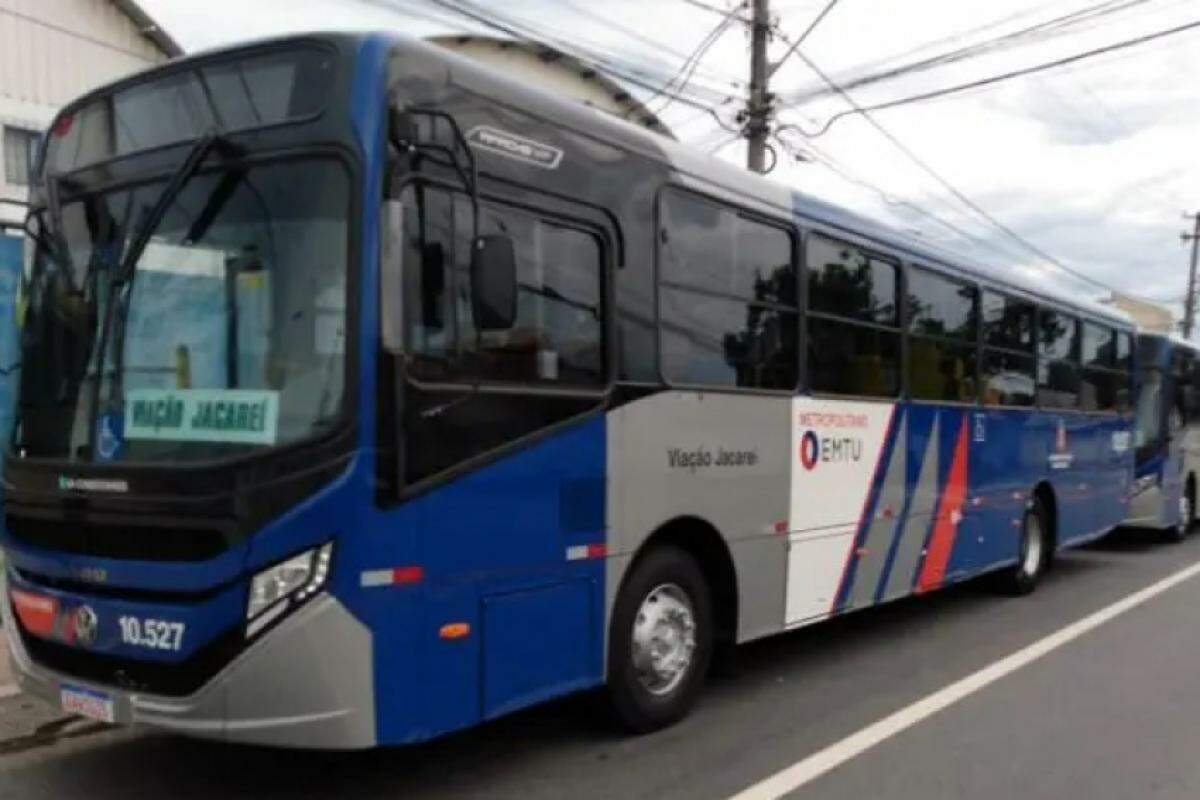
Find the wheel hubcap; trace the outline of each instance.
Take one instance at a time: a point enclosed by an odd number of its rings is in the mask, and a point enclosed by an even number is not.
[[[674,690],[685,678],[691,665],[696,644],[694,611],[689,596],[676,584],[662,584],[648,593],[638,610],[632,630],[632,660],[639,679],[645,689],[654,695],[665,695]]]
[[[1187,533],[1190,527],[1192,511],[1190,498],[1185,494],[1180,497],[1179,504],[1179,518],[1177,522],[1177,529],[1182,536]]]
[[[1034,515],[1030,515],[1026,521],[1026,532],[1025,549],[1022,564],[1022,571],[1029,576],[1034,576],[1040,568],[1042,556],[1043,541],[1040,520]]]

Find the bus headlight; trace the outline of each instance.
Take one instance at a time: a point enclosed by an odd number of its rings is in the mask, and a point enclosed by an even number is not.
[[[302,603],[322,588],[328,577],[333,547],[332,542],[299,554],[259,572],[252,580],[246,614],[248,637],[253,635],[284,612],[293,603]]]

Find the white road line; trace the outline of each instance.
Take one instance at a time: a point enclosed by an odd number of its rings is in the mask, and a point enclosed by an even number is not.
[[[896,735],[1090,631],[1200,573],[1200,561],[1083,618],[1004,658],[896,712],[799,761],[735,795],[731,800],[766,800],[780,797],[794,791],[891,737]]]
[[[21,690],[19,686],[15,684],[9,684],[5,685],[0,685],[0,700],[15,696],[21,693]]]

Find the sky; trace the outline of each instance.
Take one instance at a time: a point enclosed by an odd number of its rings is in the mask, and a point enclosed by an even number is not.
[[[1164,303],[1181,314],[1190,251],[1179,235],[1190,224],[1182,215],[1200,210],[1200,81],[1200,28],[1054,69],[923,102],[877,111],[838,119],[823,135],[811,136],[847,105],[795,54],[783,61],[770,85],[781,101],[779,161],[770,178],[891,223],[920,237],[1072,293],[1096,298],[1107,293],[1055,267],[972,210],[901,150],[903,146],[977,207],[1057,262],[1119,290]],[[803,42],[800,52],[864,107],[1046,62],[1200,20],[1200,0],[838,0]],[[677,73],[685,60],[736,4],[734,0],[474,0],[475,4],[568,41],[636,64],[643,79],[655,86]],[[189,51],[277,33],[325,29],[385,29],[425,35],[482,28],[430,0],[142,0],[144,7]],[[748,71],[747,26],[734,21],[705,53],[686,89],[730,125],[743,104]],[[1013,39],[970,58],[859,87],[854,80],[1097,6],[1108,13],[1037,38]],[[703,110],[673,101],[662,115],[681,141],[743,166],[746,147]],[[816,19],[830,0],[770,0],[777,30],[792,41]],[[790,44],[776,36],[769,51],[773,61],[785,56]],[[658,97],[649,104],[657,110],[668,98]]]

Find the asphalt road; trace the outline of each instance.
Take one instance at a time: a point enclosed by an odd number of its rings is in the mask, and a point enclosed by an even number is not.
[[[1005,599],[976,584],[855,615],[742,648],[739,676],[714,681],[694,716],[675,728],[642,738],[626,738],[601,718],[595,698],[584,696],[544,706],[426,746],[351,754],[313,754],[216,745],[148,732],[108,730],[6,753],[0,749],[0,798],[255,797],[376,797],[599,798],[724,798],[1095,611],[1200,560],[1200,536],[1179,545],[1160,544],[1147,535],[1122,534],[1086,550],[1065,555],[1033,597]],[[793,796],[820,798],[1133,798],[1200,797],[1200,583],[1198,576],[1173,588],[877,745],[802,787]]]

